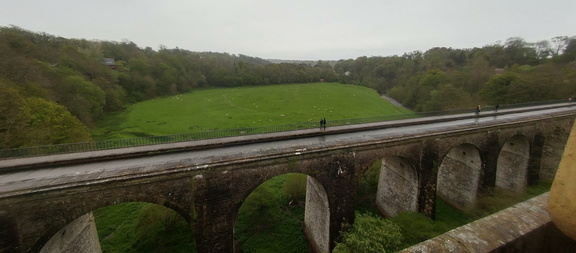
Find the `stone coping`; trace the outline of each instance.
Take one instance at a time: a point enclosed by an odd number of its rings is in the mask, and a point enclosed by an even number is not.
[[[573,251],[576,242],[559,233],[550,233],[551,229],[557,231],[551,220],[547,210],[548,192],[483,218],[449,231],[443,234],[400,251],[398,252],[407,253],[452,252],[540,252],[544,248],[549,248],[548,242],[562,240],[562,251],[568,250],[567,246]],[[556,238],[545,238],[551,234]]]

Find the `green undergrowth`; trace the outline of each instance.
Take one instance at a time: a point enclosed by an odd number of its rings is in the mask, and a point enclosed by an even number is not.
[[[435,220],[430,219],[421,214],[412,212],[403,212],[390,219],[402,228],[402,232],[405,239],[403,248],[416,244],[444,233],[450,230],[487,216],[549,191],[551,186],[550,182],[541,181],[536,184],[528,187],[524,193],[513,193],[502,190],[483,190],[479,196],[476,208],[464,211],[460,211],[438,198],[436,200],[436,215]]]
[[[140,252],[144,253],[161,252],[194,252],[195,246],[195,242],[190,227],[183,217],[172,210],[162,206],[154,204],[138,202],[129,202],[110,206],[98,209],[94,213],[100,244],[103,252]]]
[[[535,184],[527,187],[525,192],[521,193],[512,193],[508,191],[493,188],[480,190],[477,203],[476,208],[463,211],[457,209],[451,206],[438,197],[436,200],[436,211],[435,220],[430,219],[422,214],[414,212],[403,212],[389,219],[401,228],[403,239],[401,248],[405,248],[442,234],[450,230],[479,219],[549,191],[551,186],[551,182],[540,181]],[[356,199],[356,211],[362,213],[369,213],[381,216],[375,203],[381,160],[374,163],[359,179],[358,183]]]
[[[239,210],[235,225],[235,239],[239,246],[242,252],[292,252],[296,253],[305,252],[309,252],[307,242],[303,232],[304,214],[305,207],[304,203],[306,191],[306,175],[290,173],[275,177],[265,182],[256,188],[248,197],[244,202]]]
[[[546,192],[550,190],[551,182],[544,181],[540,180],[535,184],[527,187],[525,192],[521,193],[515,193],[500,189],[494,188],[481,190],[478,199],[477,208],[468,212],[470,216],[474,217],[476,219],[489,215],[493,213],[511,206],[517,203],[522,202]]]

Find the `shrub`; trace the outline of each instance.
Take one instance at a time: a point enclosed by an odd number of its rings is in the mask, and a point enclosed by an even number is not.
[[[400,246],[402,244],[403,238],[399,227],[389,220],[385,220],[369,213],[364,214],[357,212],[355,215],[355,221],[350,230],[342,233],[342,242],[337,244],[333,251],[335,253],[339,253],[358,252],[362,253],[375,252],[395,252]]]

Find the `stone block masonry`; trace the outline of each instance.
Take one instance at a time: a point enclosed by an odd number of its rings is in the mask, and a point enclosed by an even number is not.
[[[538,252],[576,252],[576,242],[560,232],[552,222],[547,210],[548,192],[529,200],[518,204],[489,216],[454,229],[434,238],[400,251],[404,253],[453,252],[521,252],[525,253]]]
[[[57,253],[64,252],[87,253],[102,253],[93,214],[89,213],[82,216],[72,222],[62,229],[48,241],[48,242],[39,253]]]

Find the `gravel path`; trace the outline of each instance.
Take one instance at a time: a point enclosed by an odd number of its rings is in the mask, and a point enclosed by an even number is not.
[[[394,104],[395,105],[396,105],[409,110],[411,111],[412,110],[404,106],[400,103],[392,98],[387,96],[383,94],[381,96],[382,98],[387,100]]]

